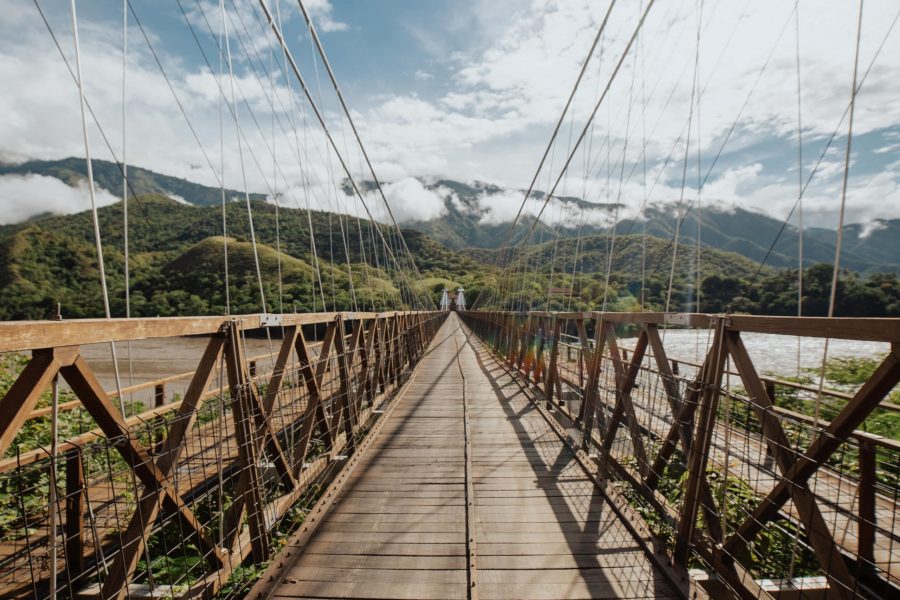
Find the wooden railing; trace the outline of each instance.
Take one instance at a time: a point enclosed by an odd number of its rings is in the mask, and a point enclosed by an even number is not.
[[[236,595],[252,578],[255,566],[268,561],[285,531],[302,525],[304,508],[336,471],[378,417],[380,405],[391,400],[415,366],[446,314],[398,311],[394,313],[339,313],[221,317],[0,323],[0,352],[32,351],[32,357],[0,402],[0,475],[0,597],[46,598],[55,586],[57,597],[93,597],[116,600],[138,594],[186,598]],[[182,399],[124,417],[80,351],[82,344],[203,335],[207,344]],[[19,451],[24,435],[33,433],[29,424],[48,420],[46,408],[35,409],[59,378],[66,382],[73,396],[64,407],[87,414],[97,428],[63,441],[53,450],[45,436],[34,449]],[[267,328],[278,346],[272,370],[257,373],[245,353],[245,334]],[[155,390],[183,374],[137,385]],[[317,333],[319,342],[307,341]]]
[[[900,381],[900,319],[793,318],[692,314],[629,313],[464,312],[461,316],[533,393],[535,400],[578,428],[581,448],[593,454],[605,475],[617,481],[623,498],[637,507],[674,560],[685,566],[703,568],[732,594],[744,598],[772,598],[773,587],[809,597],[897,597],[900,592],[900,527],[894,522],[900,485],[900,443],[858,430],[875,411],[896,409],[886,398]],[[844,394],[760,376],[741,336],[745,332],[885,342],[890,349],[870,378],[853,394]],[[692,328],[710,333],[703,362],[693,367],[681,360],[681,373],[675,371],[660,331],[667,327]],[[781,385],[808,396],[818,409],[825,395],[841,399],[831,420],[778,406],[776,390]],[[638,332],[632,347],[624,352],[619,331]],[[562,345],[564,335],[574,335],[578,344]]]

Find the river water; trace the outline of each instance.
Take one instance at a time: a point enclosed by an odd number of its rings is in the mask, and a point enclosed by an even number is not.
[[[741,337],[758,371],[762,374],[777,376],[796,376],[798,372],[798,342],[799,344],[799,370],[801,374],[812,375],[807,369],[820,369],[822,362],[825,340],[821,338],[800,338],[792,336],[750,333],[743,332]],[[665,331],[664,345],[669,358],[698,363],[702,361],[712,340],[712,331],[700,330],[681,330],[673,329]],[[833,339],[829,342],[828,357],[878,358],[886,355],[890,348],[888,343]],[[630,346],[635,340],[623,340],[623,344]]]
[[[180,374],[195,371],[209,339],[201,336],[137,340],[129,343],[121,342],[116,344],[120,379],[123,388]],[[81,353],[104,388],[108,393],[116,390],[115,372],[109,343],[82,346]],[[272,355],[277,355],[281,340],[273,339],[270,345],[267,339],[247,338],[245,342],[245,353],[248,359],[259,357],[258,368],[262,373],[271,369],[270,347]],[[171,401],[174,394],[183,395],[191,378],[186,378],[166,384],[166,400]],[[154,389],[138,391],[128,395],[129,399],[143,402],[146,407],[152,406]]]
[[[117,344],[117,350],[121,383],[123,387],[193,371],[197,366],[208,341],[206,337],[184,337],[132,341],[129,349],[125,342]],[[798,339],[800,344],[799,367],[802,374],[811,375],[807,370],[821,367],[824,339],[748,333],[743,333],[742,338],[757,369],[762,374],[777,376],[793,376],[798,374]],[[701,362],[711,341],[711,333],[704,330],[672,330],[665,331],[664,344],[669,358],[692,362]],[[109,343],[82,346],[82,353],[105,389],[112,392],[116,389],[113,365]],[[889,344],[843,340],[832,340],[829,345],[829,357],[881,357],[889,351]],[[257,364],[261,372],[271,369],[270,345],[267,339],[247,338],[245,344],[247,358],[261,357]],[[174,394],[184,394],[190,379],[186,378],[166,385],[167,401],[171,400]],[[152,405],[153,389],[132,393],[131,398],[142,402],[148,407]],[[271,353],[277,354],[280,340],[271,340]],[[624,347],[632,346],[634,340],[625,339],[620,341]]]

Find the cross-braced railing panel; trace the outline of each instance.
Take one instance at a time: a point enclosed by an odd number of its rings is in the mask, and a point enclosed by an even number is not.
[[[609,477],[620,481],[621,492],[641,513],[678,563],[707,570],[738,596],[749,598],[767,597],[776,590],[800,586],[800,595],[848,598],[896,594],[900,586],[900,528],[896,524],[900,441],[866,433],[864,427],[871,415],[898,409],[888,398],[900,379],[900,322],[895,319],[804,319],[709,315],[669,315],[654,313],[522,313],[470,312],[462,314],[471,327],[552,407],[570,419],[580,433],[582,446],[594,454]],[[741,336],[746,332],[887,342],[890,349],[872,375],[854,394],[761,376]],[[704,361],[695,364],[666,353],[665,330],[675,326],[696,329],[706,349]]]
[[[0,524],[0,596],[47,598],[55,574],[57,597],[124,598],[143,590],[170,597],[226,596],[241,591],[276,550],[285,532],[302,524],[305,508],[371,425],[375,409],[395,395],[445,316],[437,313],[332,313],[315,315],[254,315],[229,318],[94,321],[0,324],[0,350],[32,351],[32,357],[14,378],[0,403],[0,450],[8,456],[0,462],[3,520]],[[206,345],[182,398],[126,417],[80,352],[81,344],[197,334],[206,336]],[[47,433],[49,392],[56,379],[68,386],[56,408],[64,408],[68,420],[79,420],[86,431],[59,443],[54,454]],[[259,372],[257,360],[247,360],[246,334],[263,331],[267,325],[272,342],[271,371]],[[159,399],[163,384],[183,374],[139,385],[154,388]]]

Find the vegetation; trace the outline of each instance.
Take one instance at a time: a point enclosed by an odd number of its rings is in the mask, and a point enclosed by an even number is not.
[[[640,310],[642,294],[646,311],[662,311],[667,307],[668,283],[672,247],[666,240],[630,235],[618,238],[610,270],[609,289],[605,288],[609,239],[605,236],[593,236],[580,240],[562,240],[529,247],[509,270],[497,275],[501,289],[516,290],[501,301],[493,301],[496,308],[518,309],[583,310],[597,309],[606,302],[607,309],[614,311]],[[741,255],[703,248],[701,254],[701,277],[699,307],[696,292],[696,276],[693,256],[676,261],[669,310],[682,312],[729,312],[776,315],[797,315],[798,271],[763,268]],[[836,316],[900,316],[900,280],[896,273],[872,273],[865,276],[844,270],[839,280],[835,311]],[[831,287],[832,265],[815,264],[804,271],[803,315],[822,316],[827,314]],[[496,252],[482,250],[468,253],[482,261],[496,261]],[[547,295],[549,287],[571,289],[572,295]],[[641,272],[646,274],[642,287]]]
[[[432,221],[410,224],[402,233],[423,279],[416,278],[395,229],[352,217],[267,203],[261,194],[250,196],[267,310],[283,312],[335,309],[354,310],[416,306],[415,294],[429,293],[435,304],[444,285],[465,286],[470,306],[487,290],[515,290],[501,299],[485,293],[480,307],[551,309],[663,310],[792,315],[797,313],[797,271],[758,267],[767,247],[757,241],[772,239],[780,224],[762,215],[745,211],[704,211],[699,295],[692,236],[697,225],[693,212],[687,215],[669,299],[669,268],[672,256],[672,217],[661,207],[647,207],[646,223],[620,222],[612,261],[609,265],[610,231],[599,227],[576,227],[565,224],[559,231],[525,217],[509,239],[515,245],[535,226],[532,239],[555,240],[530,246],[508,266],[497,248],[506,242],[508,225],[482,221],[481,197],[503,191],[495,186],[442,180],[427,186],[445,197],[446,215]],[[220,190],[130,166],[132,193],[129,232],[132,316],[224,314],[227,295],[233,314],[262,311],[248,215],[244,202],[229,202],[226,206],[230,289],[225,289],[225,259]],[[91,217],[87,212],[68,216],[42,216],[21,224],[0,226],[0,320],[49,318],[60,302],[64,318],[103,316]],[[900,288],[891,244],[900,222],[886,221],[866,235],[849,225],[844,264],[863,272],[843,271],[839,285],[836,310],[838,316],[900,316]],[[101,208],[99,214],[113,315],[125,314],[123,214],[121,204]],[[0,166],[0,175],[36,173],[74,184],[84,177],[84,160],[76,158]],[[826,314],[832,267],[823,263],[809,265],[804,274],[803,314]],[[94,160],[97,185],[118,190],[122,178],[118,164]],[[808,259],[829,257],[829,231],[810,230],[805,248]],[[794,234],[789,231],[767,260],[771,265],[791,265]],[[576,209],[599,210],[577,198],[557,198]],[[233,199],[242,195],[226,189],[226,197]],[[548,295],[550,287],[569,292]],[[634,233],[646,225],[647,237]]]
[[[384,226],[380,234],[368,221],[327,213],[284,208],[277,211],[271,203],[253,202],[253,221],[267,306],[270,311],[321,311],[323,295],[327,307],[347,310],[411,306],[412,271],[402,253],[395,232]],[[225,274],[221,208],[188,206],[159,195],[135,199],[129,232],[132,316],[169,316],[183,314],[223,314],[225,310]],[[65,318],[102,316],[99,276],[89,212],[64,217],[44,216],[20,225],[0,227],[0,319],[36,319],[52,317],[59,301]],[[247,210],[242,203],[227,204],[229,293],[232,313],[262,311]],[[466,285],[482,277],[473,261],[449,250],[416,231],[406,231],[404,236],[421,272],[428,277],[442,278]],[[124,260],[121,204],[101,208],[99,214],[113,315],[124,315]],[[383,234],[406,271],[401,274],[385,251],[379,237]],[[310,244],[310,220],[312,224],[314,246]]]

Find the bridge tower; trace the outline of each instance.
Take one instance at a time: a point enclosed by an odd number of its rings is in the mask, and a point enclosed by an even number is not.
[[[466,302],[464,294],[464,287],[458,287],[455,302],[455,306],[456,310],[462,310],[462,311],[466,310]]]

